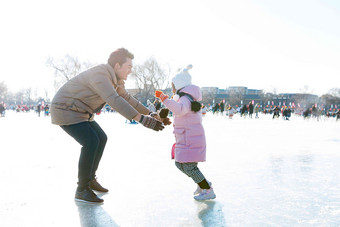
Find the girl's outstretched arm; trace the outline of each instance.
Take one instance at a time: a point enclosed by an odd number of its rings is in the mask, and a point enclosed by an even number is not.
[[[180,115],[184,115],[187,113],[191,110],[191,103],[189,99],[184,96],[181,98],[180,98],[179,102],[177,102],[171,99],[167,99],[163,101],[164,105],[175,115],[182,116]]]
[[[191,103],[189,99],[187,97],[183,96],[183,97],[179,99],[179,102],[177,102],[171,99],[169,99],[169,96],[165,94],[161,91],[160,90],[156,90],[155,93],[155,97],[159,98],[170,111],[174,113],[172,114],[179,115],[177,116],[183,115],[187,113],[191,110]],[[183,98],[184,97],[186,98]]]

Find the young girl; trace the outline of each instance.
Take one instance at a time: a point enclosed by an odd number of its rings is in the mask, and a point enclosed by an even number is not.
[[[191,84],[191,76],[187,71],[193,67],[190,64],[188,67],[175,76],[172,80],[172,88],[174,95],[173,99],[171,99],[161,91],[156,91],[155,96],[160,99],[167,108],[173,113],[174,119],[174,133],[176,141],[175,150],[175,164],[179,170],[194,180],[194,182],[198,184],[195,194],[194,199],[199,200],[207,200],[217,198],[211,186],[211,182],[207,181],[197,166],[199,162],[204,162],[206,159],[206,145],[205,134],[202,122],[202,114],[199,107],[195,109],[192,102],[202,100],[202,95],[199,87]],[[196,102],[196,108],[198,103]]]

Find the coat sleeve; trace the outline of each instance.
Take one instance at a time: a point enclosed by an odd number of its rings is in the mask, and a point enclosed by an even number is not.
[[[140,113],[145,115],[149,114],[150,110],[141,103],[127,92],[124,85],[124,81],[123,83],[119,84],[117,88],[117,91],[119,95],[120,96],[126,100],[130,105]]]
[[[108,77],[103,73],[104,74],[98,74],[94,77],[90,77],[89,80],[90,85],[93,90],[106,102],[119,113],[126,118],[130,120],[134,118],[138,113],[138,111],[132,106],[123,98],[119,95],[113,86],[112,83]]]
[[[172,112],[176,115],[180,116],[183,115],[187,114],[191,109],[191,103],[189,99],[186,97],[184,96],[180,98],[178,102],[175,101],[171,99],[167,99],[163,101],[164,105]]]

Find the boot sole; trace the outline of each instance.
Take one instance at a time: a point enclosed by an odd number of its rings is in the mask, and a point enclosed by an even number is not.
[[[93,201],[89,201],[81,199],[75,198],[75,201],[78,202],[90,204],[101,204],[105,202],[103,201],[99,201],[97,202]]]

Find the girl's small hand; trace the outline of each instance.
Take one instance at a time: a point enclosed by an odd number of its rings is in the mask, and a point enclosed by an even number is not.
[[[165,118],[164,118],[161,120],[165,126],[170,125],[172,124],[170,123],[172,123],[168,117],[167,117]]]

